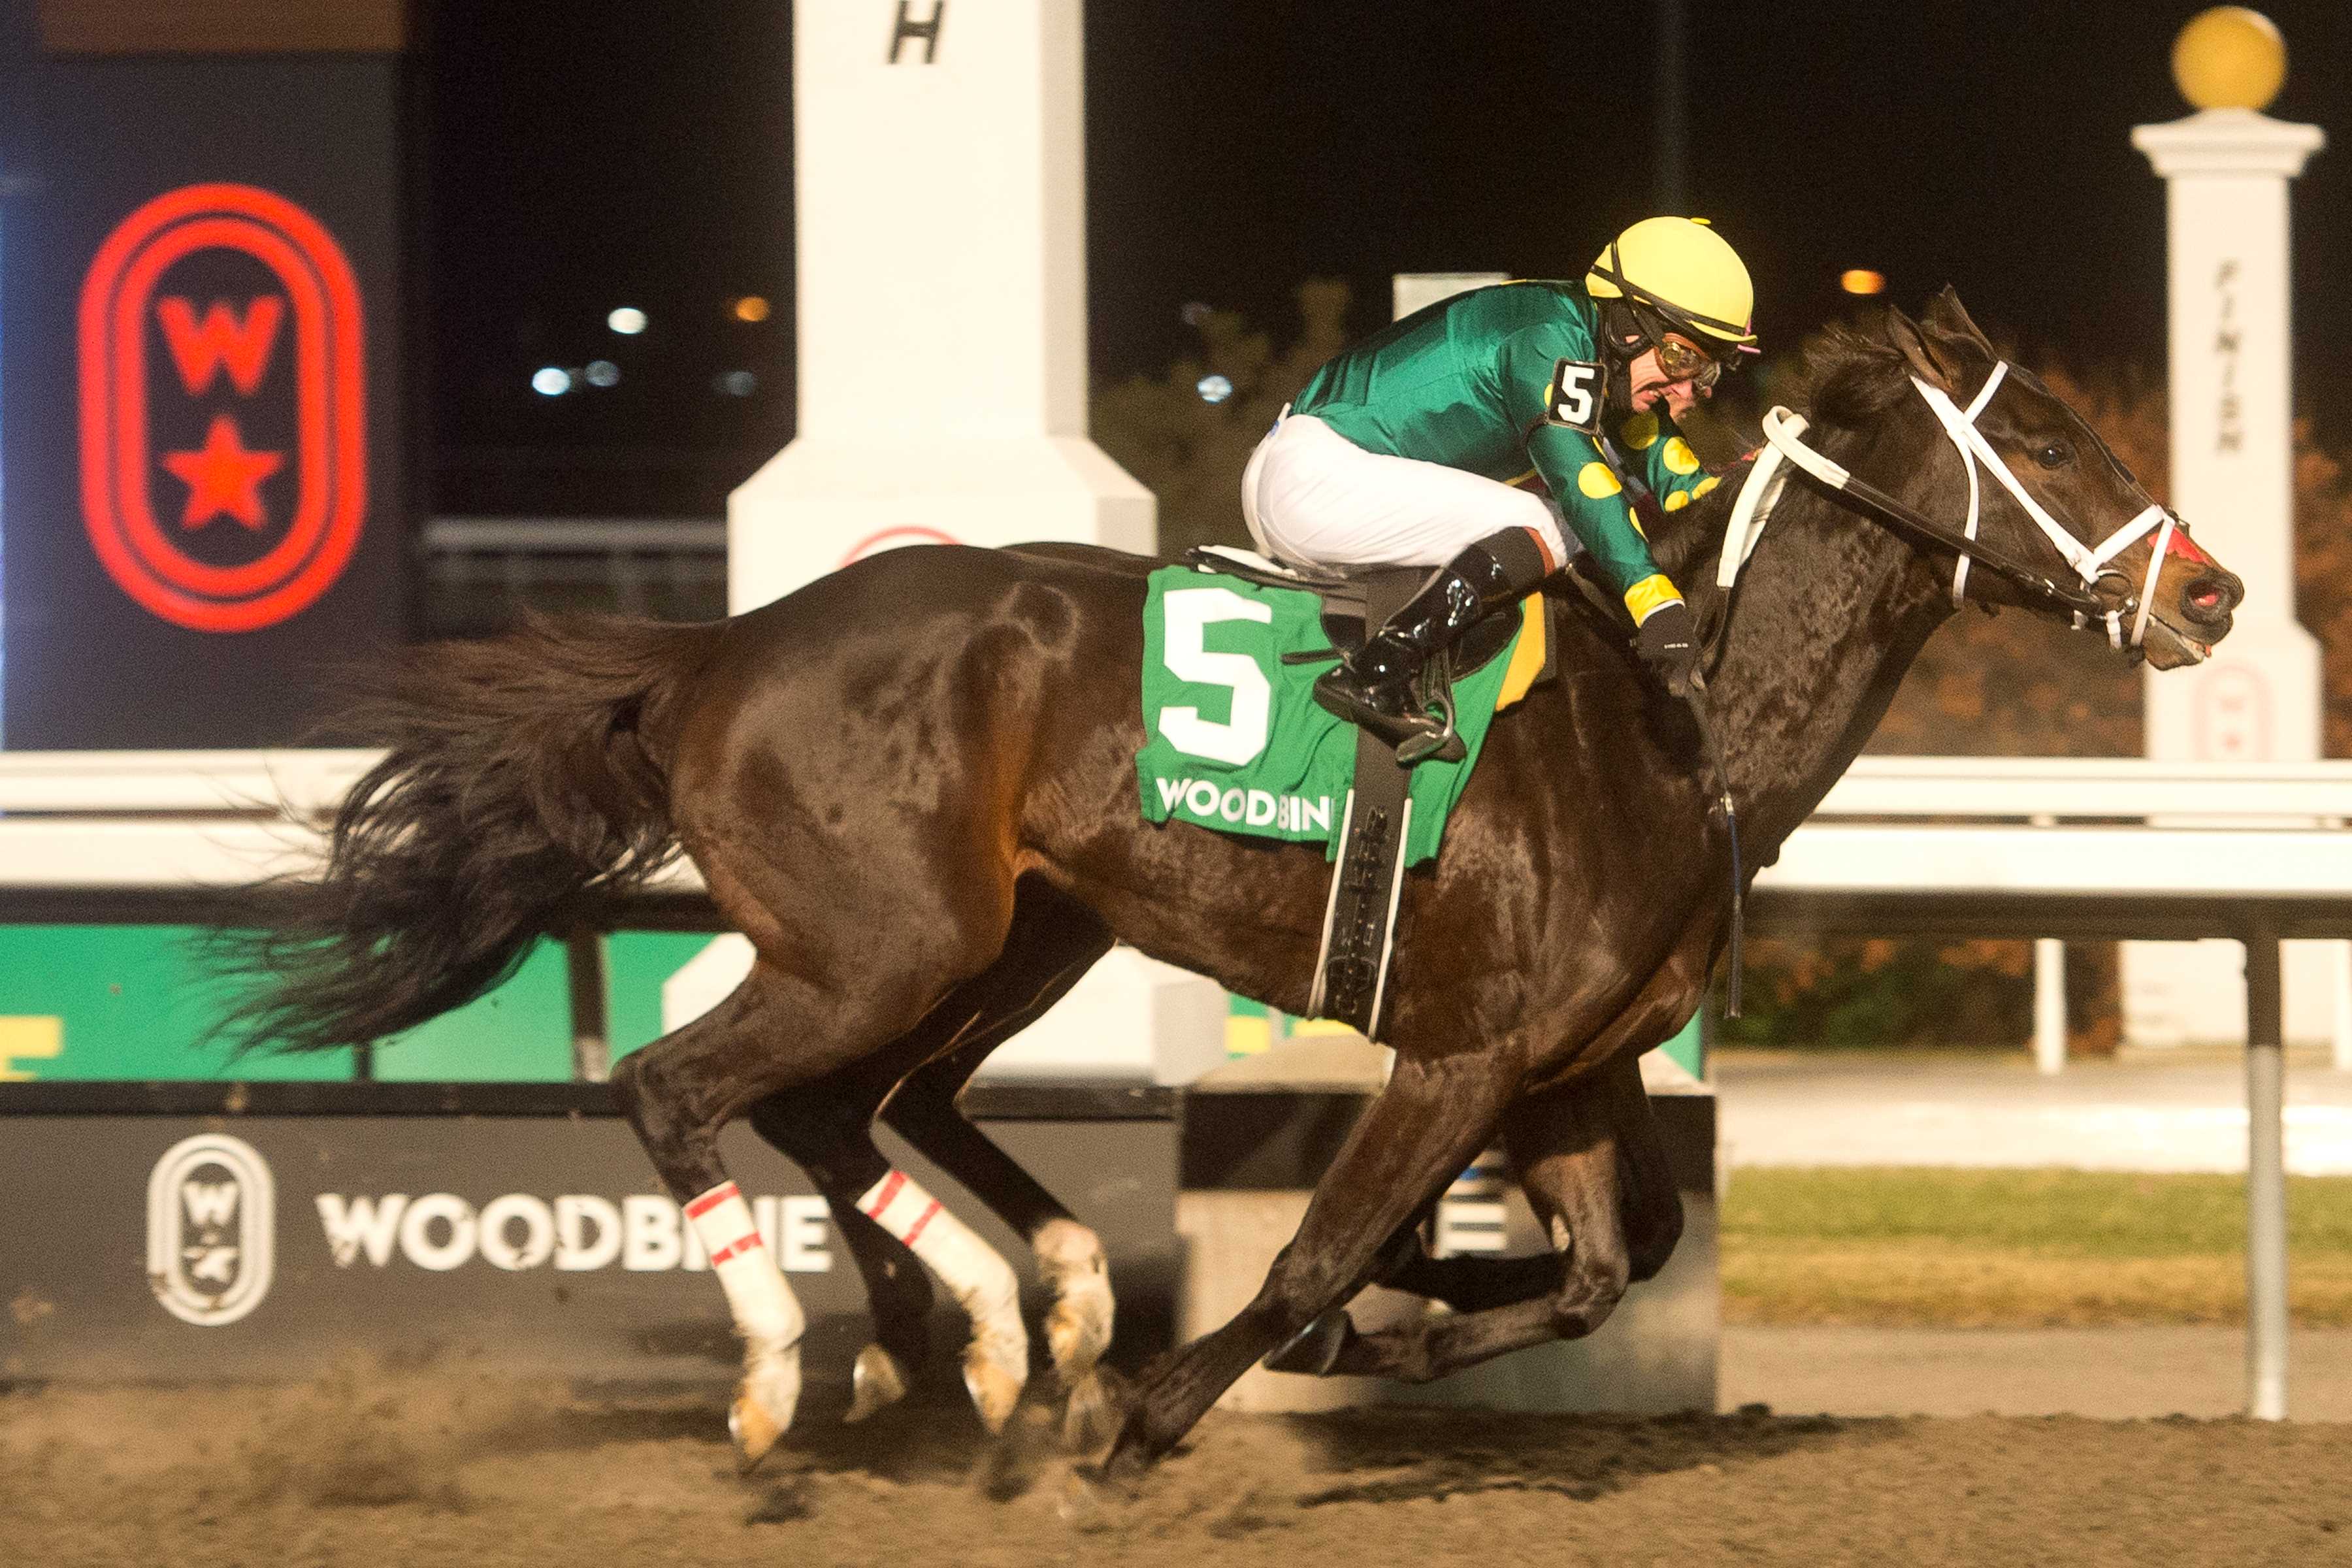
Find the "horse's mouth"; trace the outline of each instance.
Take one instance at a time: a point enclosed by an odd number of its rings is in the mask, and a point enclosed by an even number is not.
[[[2151,611],[2142,647],[2150,666],[2160,670],[2189,667],[2203,663],[2212,655],[2212,642],[2199,637],[2175,624],[2159,611]],[[2214,636],[2213,642],[2227,632],[2226,625]]]

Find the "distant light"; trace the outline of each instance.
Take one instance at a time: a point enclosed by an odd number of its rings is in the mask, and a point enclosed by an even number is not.
[[[632,307],[619,307],[611,311],[607,318],[607,325],[612,331],[623,335],[635,335],[644,331],[648,324],[648,319],[642,310]]]
[[[771,303],[766,298],[754,294],[742,296],[732,302],[731,312],[736,320],[749,323],[763,322],[771,315]]]
[[[591,386],[604,388],[616,384],[620,378],[620,370],[612,361],[599,359],[589,363],[583,372],[583,377]]]
[[[1230,397],[1234,390],[1233,383],[1223,374],[1213,374],[1203,376],[1196,384],[1196,390],[1202,401],[1213,405],[1223,403]]]
[[[739,397],[750,397],[757,389],[757,377],[751,371],[739,369],[726,372],[714,379],[715,389],[725,395]]]
[[[535,371],[530,384],[534,391],[550,397],[561,395],[570,391],[572,385],[572,377],[570,372],[561,367],[546,366]]]
[[[1864,268],[1852,268],[1842,273],[1839,280],[1841,289],[1847,293],[1859,296],[1877,295],[1885,289],[1885,279],[1879,271]]]
[[[1213,313],[1213,306],[1198,300],[1185,303],[1180,310],[1180,318],[1186,326],[1197,328],[1204,324]]]

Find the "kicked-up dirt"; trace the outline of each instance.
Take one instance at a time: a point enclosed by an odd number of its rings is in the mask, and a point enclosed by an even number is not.
[[[267,1568],[358,1564],[633,1568],[637,1565],[1119,1563],[1152,1565],[1374,1563],[1863,1564],[2352,1563],[2352,1426],[2184,1420],[1790,1418],[1751,1413],[1659,1418],[1512,1416],[1392,1409],[1308,1417],[1213,1415],[1132,1495],[1104,1492],[1058,1450],[1051,1411],[1025,1408],[1007,1439],[987,1441],[967,1409],[904,1407],[852,1428],[812,1400],[786,1450],[748,1479],[737,1475],[718,1393],[594,1396],[486,1380],[353,1373],[294,1389],[56,1389],[0,1395],[0,1563]]]

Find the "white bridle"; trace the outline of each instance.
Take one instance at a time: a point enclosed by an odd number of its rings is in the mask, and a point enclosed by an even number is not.
[[[1914,375],[1911,379],[1960,454],[1969,484],[1969,504],[1964,536],[1975,540],[1979,511],[1979,461],[1999,479],[2091,589],[2106,574],[2108,563],[2152,530],[2158,531],[2128,639],[2129,647],[2140,646],[2153,602],[2153,593],[2177,521],[2166,508],[2153,502],[2093,548],[2062,527],[2027,491],[1975,424],[2010,369],[2005,360],[1996,365],[1964,413],[1944,391]],[[1963,553],[1956,565],[1952,592],[1955,607],[1962,605],[1970,558]],[[2125,647],[2120,608],[2105,615],[2112,646]]]
[[[1981,464],[2003,485],[2089,589],[2111,574],[2110,564],[2121,552],[2154,530],[2157,536],[2126,638],[2122,621],[2130,603],[2103,614],[2112,646],[2138,647],[2152,609],[2154,589],[2178,521],[2167,509],[2154,502],[2093,547],[2068,531],[2027,491],[1975,423],[2003,380],[2010,366],[2000,361],[1964,411],[1942,390],[1915,375],[1911,380],[1960,456],[1969,484],[1969,501],[1963,538],[1973,542],[1979,535],[1981,497],[1978,468]],[[1776,406],[1764,416],[1763,429],[1770,448],[1759,457],[1740,495],[1727,533],[1717,582],[1727,588],[1748,553],[1786,476],[1776,471],[1782,458],[1833,489],[1844,489],[1852,481],[1851,472],[1801,441],[1808,422],[1783,406]],[[1963,552],[1958,558],[1951,588],[1954,606],[1964,605],[1971,556]],[[2078,630],[2088,622],[2079,611],[2074,618]]]

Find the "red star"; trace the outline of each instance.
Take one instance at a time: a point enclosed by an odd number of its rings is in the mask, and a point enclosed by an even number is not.
[[[184,528],[199,528],[224,511],[252,531],[267,524],[258,489],[261,481],[281,468],[284,455],[275,451],[250,451],[244,447],[236,425],[228,415],[215,416],[203,448],[163,454],[163,465],[191,488],[182,521]]]

